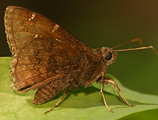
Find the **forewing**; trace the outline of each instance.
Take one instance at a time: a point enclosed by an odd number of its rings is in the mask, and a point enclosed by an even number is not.
[[[35,89],[45,85],[52,81],[60,79],[68,75],[71,71],[75,71],[75,72],[80,70],[81,63],[83,58],[86,53],[92,55],[91,50],[83,43],[75,38],[70,34],[60,27],[60,26],[39,14],[21,7],[10,6],[6,9],[5,16],[5,25],[8,43],[12,53],[13,58],[11,62],[11,74],[13,81],[13,88],[18,91],[25,92],[31,89]]]

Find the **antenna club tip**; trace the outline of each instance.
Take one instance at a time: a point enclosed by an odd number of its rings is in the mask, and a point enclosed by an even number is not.
[[[153,49],[157,56],[157,50],[152,46],[148,46]]]
[[[139,41],[140,45],[144,44],[143,43],[140,37],[137,38],[130,41],[133,41],[131,42]]]
[[[137,38],[139,41],[141,46],[142,44],[143,46],[143,43],[141,39],[142,38]]]

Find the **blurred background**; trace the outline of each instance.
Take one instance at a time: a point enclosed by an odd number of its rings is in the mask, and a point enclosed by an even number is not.
[[[11,56],[6,40],[4,25],[4,12],[7,6],[11,5],[24,7],[37,12],[49,18],[57,23],[76,37],[85,43],[91,48],[99,48],[103,46],[112,47],[117,45],[139,37],[143,40],[143,46],[153,46],[158,50],[158,0],[94,0],[43,0],[39,1],[35,0],[0,0],[0,56]],[[144,93],[158,95],[158,56],[150,49],[145,50],[123,52],[119,52],[117,61],[109,67],[108,72],[118,78],[123,85],[130,89]],[[148,111],[134,114],[121,119],[136,119],[143,120],[149,118],[153,120],[157,115],[158,110],[152,110]],[[135,42],[121,47],[116,49],[130,48],[135,47],[140,47],[139,42]]]

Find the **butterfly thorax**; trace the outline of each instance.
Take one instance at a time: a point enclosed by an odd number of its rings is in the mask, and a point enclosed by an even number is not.
[[[78,86],[82,85],[86,87],[90,85],[93,82],[101,78],[103,73],[105,74],[108,67],[108,66],[114,62],[115,62],[117,53],[110,48],[104,47],[100,48],[102,49],[96,48],[98,49],[91,49],[94,55],[95,56],[90,56],[86,54],[86,55],[82,62],[83,66],[80,68],[82,68],[81,73],[78,74],[77,80],[74,81],[76,81],[74,85],[74,87],[78,87]]]

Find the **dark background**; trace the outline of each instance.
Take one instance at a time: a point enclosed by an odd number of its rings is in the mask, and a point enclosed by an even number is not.
[[[132,39],[140,37],[143,42],[143,46],[147,46],[152,45],[158,50],[158,1],[156,0],[92,0],[31,0],[0,0],[0,56],[11,56],[6,40],[5,34],[4,23],[4,12],[6,7],[11,5],[24,7],[40,13],[54,21],[60,25],[86,44],[91,48],[99,48],[103,46],[113,47],[121,43],[126,42]],[[131,89],[144,93],[153,94],[158,95],[158,56],[152,50],[148,49],[149,50],[144,50],[123,52],[119,52],[117,61],[109,67],[108,72],[113,75],[121,81],[123,85]],[[141,119],[155,117],[157,114],[158,110],[154,110],[150,111],[134,114],[124,118],[125,119]],[[139,47],[139,43],[135,42],[118,48],[119,49],[133,47]]]

